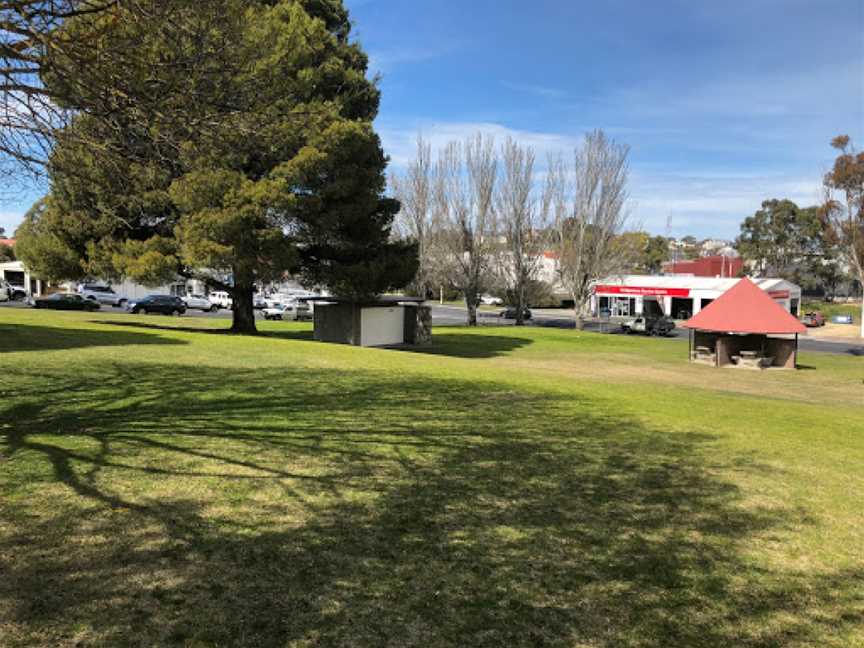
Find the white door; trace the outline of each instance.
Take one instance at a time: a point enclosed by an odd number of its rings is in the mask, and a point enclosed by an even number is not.
[[[404,340],[404,307],[400,306],[380,307],[361,308],[361,346],[380,346],[402,344]]]

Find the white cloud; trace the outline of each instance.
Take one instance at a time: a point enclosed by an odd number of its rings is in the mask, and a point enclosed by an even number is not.
[[[430,144],[434,151],[442,149],[451,141],[463,141],[478,133],[491,136],[499,143],[503,143],[509,136],[523,145],[532,146],[539,161],[543,161],[549,153],[565,152],[574,150],[582,140],[582,134],[575,135],[547,132],[540,132],[515,129],[494,122],[424,122],[412,127],[392,127],[385,125],[378,125],[378,132],[382,139],[385,151],[389,155],[394,166],[401,167],[410,162],[415,156],[417,135],[421,134]]]
[[[634,224],[654,233],[665,233],[667,216],[672,215],[672,235],[717,236],[734,239],[743,219],[756,211],[764,200],[775,198],[787,198],[803,206],[813,205],[819,202],[822,172],[815,164],[801,173],[781,173],[773,165],[746,171],[729,171],[699,166],[685,158],[679,165],[643,163],[635,156],[631,158],[630,207]],[[421,133],[435,152],[454,140],[461,141],[479,132],[493,136],[499,144],[509,136],[524,145],[532,145],[537,156],[538,177],[542,179],[547,154],[573,151],[582,141],[582,133],[562,133],[522,130],[491,122],[424,122],[410,128],[379,126],[378,130],[394,167],[402,168],[414,158],[417,133]]]
[[[5,235],[10,237],[13,236],[15,230],[23,219],[24,211],[18,212],[8,211],[6,212],[0,212],[0,227],[5,228]]]
[[[667,218],[671,215],[672,235],[718,236],[731,239],[737,235],[741,221],[756,211],[764,200],[787,198],[802,206],[816,205],[820,199],[820,178],[817,174],[811,177],[766,173],[753,174],[712,172],[686,174],[670,172],[665,174],[641,173],[637,167],[631,177],[630,196],[634,216],[648,230],[655,233],[665,233]]]

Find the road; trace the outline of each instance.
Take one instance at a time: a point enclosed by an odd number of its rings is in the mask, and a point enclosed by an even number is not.
[[[813,339],[802,335],[799,344],[801,350],[838,354],[846,354],[864,357],[864,342],[836,341],[821,339]],[[538,309],[533,311],[533,318],[529,325],[534,326],[561,328],[573,328],[573,321],[570,312],[552,309]],[[433,326],[456,326],[465,324],[467,312],[464,307],[457,306],[432,304],[432,318]],[[499,317],[497,309],[493,311],[478,310],[478,317],[480,325],[499,326],[513,325],[513,320],[505,320]],[[588,322],[586,330],[620,335],[620,329],[614,324],[595,322]],[[227,309],[214,313],[187,310],[186,317],[200,317],[222,319],[230,319],[231,313]],[[654,338],[660,343],[675,341],[686,342],[688,338],[686,329],[677,328],[668,338]],[[23,302],[1,302],[0,308],[28,308]],[[101,312],[134,316],[121,309],[103,306]]]
[[[810,338],[802,335],[799,339],[799,348],[804,351],[811,351],[838,354],[846,354],[864,357],[864,342],[851,342],[847,340],[831,340]],[[531,312],[534,314],[530,325],[537,326],[563,328],[573,328],[573,320],[570,312],[552,309],[538,309]],[[464,307],[434,304],[432,308],[433,325],[464,325],[466,321],[466,311]],[[477,311],[480,325],[512,325],[514,320],[503,320],[497,316],[497,312]],[[614,323],[588,322],[586,330],[620,335],[620,328]],[[686,329],[676,328],[670,336],[665,338],[654,338],[660,343],[668,341],[687,342],[688,334]]]

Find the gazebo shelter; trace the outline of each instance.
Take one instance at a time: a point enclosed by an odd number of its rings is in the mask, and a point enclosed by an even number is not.
[[[690,361],[721,367],[729,366],[760,369],[773,368],[797,368],[798,335],[806,332],[806,328],[791,314],[748,278],[744,278],[682,325],[690,330],[689,352]]]

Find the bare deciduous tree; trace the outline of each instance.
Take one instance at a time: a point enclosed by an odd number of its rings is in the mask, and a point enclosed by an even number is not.
[[[496,265],[496,272],[512,296],[513,304],[516,308],[516,325],[524,325],[524,311],[528,304],[528,287],[536,279],[541,266],[546,241],[542,210],[538,209],[534,194],[534,173],[535,153],[530,147],[523,147],[509,137],[501,149],[503,169],[496,194],[497,221],[500,233],[505,237],[505,244],[500,251]]]
[[[476,326],[479,294],[491,270],[496,234],[494,206],[494,195],[497,172],[497,162],[493,138],[478,134],[464,143],[450,142],[439,155],[435,175],[435,198],[441,219],[440,231],[435,239],[444,274],[463,294],[468,312],[467,325]]]
[[[434,240],[436,233],[434,171],[430,144],[419,135],[416,144],[416,158],[408,167],[405,173],[391,175],[391,183],[395,196],[401,202],[401,209],[395,224],[400,237],[416,241],[418,245],[419,268],[410,290],[425,298],[433,286],[436,267]]]
[[[66,71],[73,70],[86,63],[96,52],[98,37],[95,27],[100,16],[118,5],[117,0],[0,0],[0,162],[4,171],[10,171],[22,168],[37,175],[41,174],[53,141],[54,132],[68,121],[69,114],[63,107],[64,97],[46,87],[43,77],[46,73],[55,75],[59,87],[69,80],[63,78]],[[73,34],[61,28],[69,20],[77,20],[80,26],[87,22],[91,27],[81,27]],[[86,89],[79,86],[75,92],[82,92]]]
[[[824,203],[820,212],[830,242],[837,245],[843,258],[852,270],[864,290],[864,151],[857,151],[853,148],[849,136],[842,135],[833,139],[832,146],[840,152],[831,171],[824,177]],[[862,301],[861,337],[864,337],[864,301]]]
[[[608,139],[602,131],[598,130],[587,134],[581,147],[575,151],[573,168],[569,170],[560,156],[550,158],[546,185],[543,198],[543,208],[553,226],[553,246],[556,256],[556,271],[561,284],[569,293],[574,303],[574,315],[577,328],[582,328],[589,312],[592,283],[601,278],[622,271],[621,256],[615,253],[615,244],[627,221],[626,209],[629,147]]]

